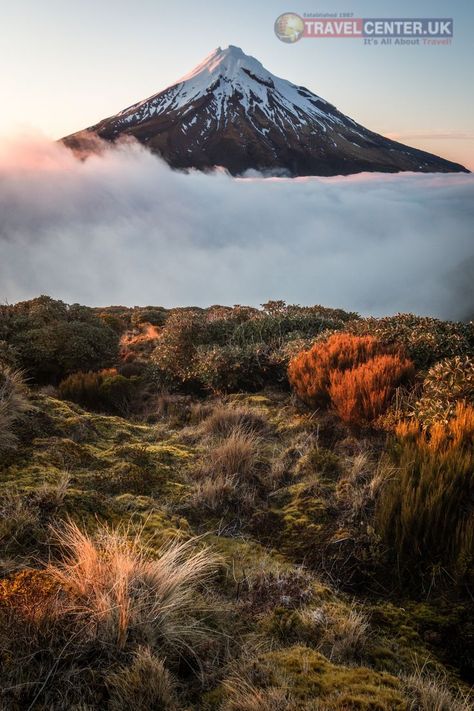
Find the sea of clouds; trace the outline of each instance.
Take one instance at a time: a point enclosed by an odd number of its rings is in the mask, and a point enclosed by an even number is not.
[[[221,170],[211,174],[177,172],[136,144],[127,144],[81,162],[60,144],[32,136],[0,142],[0,301],[16,302],[43,294],[89,305],[162,305],[259,304],[270,299],[283,299],[290,303],[321,304],[377,315],[406,311],[454,319],[471,317],[474,312],[474,182],[473,174],[364,174],[349,177],[286,179],[259,178],[234,179]]]

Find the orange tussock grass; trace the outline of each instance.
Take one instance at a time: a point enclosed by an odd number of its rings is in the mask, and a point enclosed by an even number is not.
[[[464,580],[472,566],[474,558],[474,509],[472,505],[474,460],[474,408],[462,402],[457,405],[454,416],[446,423],[437,423],[427,430],[416,420],[401,422],[396,429],[397,440],[394,456],[398,471],[396,476],[383,487],[378,506],[377,519],[381,532],[394,548],[401,563],[413,560],[447,570],[455,580]]]
[[[343,371],[335,370],[330,375],[329,395],[333,406],[340,418],[349,425],[362,426],[371,422],[385,411],[393,398],[396,388],[414,375],[414,365],[408,360],[396,355],[385,354],[376,356],[357,366]]]
[[[331,373],[354,368],[375,356],[394,351],[382,344],[373,336],[355,336],[345,333],[336,333],[323,342],[318,342],[308,351],[303,351],[292,359],[289,366],[288,373],[290,382],[299,397],[310,406],[326,406],[331,402],[329,393]]]

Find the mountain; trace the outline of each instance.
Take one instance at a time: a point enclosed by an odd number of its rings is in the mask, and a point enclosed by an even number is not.
[[[256,59],[245,54],[240,48],[231,45],[226,49],[217,48],[190,73],[173,85],[153,96],[62,140],[68,147],[82,154],[95,149],[97,137],[109,141],[131,136],[165,159],[173,168],[196,168],[204,170],[223,165],[234,176],[253,170],[293,176],[350,174],[365,171],[469,172],[461,165],[386,138],[365,128],[307,89],[273,75]]]

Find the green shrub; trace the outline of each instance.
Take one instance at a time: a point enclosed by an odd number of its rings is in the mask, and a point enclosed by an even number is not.
[[[199,349],[196,355],[195,364],[195,376],[206,388],[216,393],[246,391],[252,392],[262,389],[269,378],[270,367],[269,358],[269,349],[263,343],[256,346],[249,345],[245,346],[225,345]]]
[[[183,383],[188,383],[195,380],[194,363],[197,347],[205,342],[205,331],[206,319],[202,312],[191,310],[187,310],[171,314],[157,346],[153,354],[152,360],[159,370],[171,378]]]
[[[426,426],[438,421],[446,421],[454,415],[458,401],[474,405],[474,359],[468,356],[457,356],[439,361],[428,372],[424,380],[421,397],[414,405],[414,415]]]
[[[4,340],[0,340],[0,362],[8,366],[13,369],[18,368],[18,354],[13,346]]]
[[[97,372],[78,372],[71,375],[61,382],[58,389],[60,398],[74,402],[84,407],[94,410],[126,414],[129,410],[138,388],[138,381],[134,378],[128,378],[118,374],[114,368]]]
[[[145,307],[134,309],[131,319],[131,323],[132,327],[139,327],[143,324],[150,324],[156,327],[162,327],[165,323],[168,317],[168,310],[163,307],[156,307],[149,306]]]
[[[474,323],[468,323],[444,321],[429,317],[416,316],[412,314],[398,314],[390,317],[360,319],[347,323],[346,329],[355,335],[372,335],[384,343],[403,347],[405,354],[420,368],[425,368],[442,359],[457,356],[471,355],[474,349]]]
[[[259,389],[268,384],[287,388],[286,369],[289,357],[288,344],[294,340],[313,339],[328,329],[341,329],[349,319],[354,319],[356,315],[317,306],[313,307],[285,306],[284,302],[268,302],[261,311],[248,307],[237,306],[232,308],[219,306],[212,307],[206,311],[196,309],[174,310],[167,320],[152,359],[157,367],[170,378],[188,387],[209,389],[218,392],[228,392]]]
[[[70,306],[42,295],[42,297],[10,306],[0,306],[0,340],[6,341],[18,353],[18,363],[37,383],[56,383],[68,375],[80,369],[97,370],[114,364],[118,356],[119,337],[117,333],[95,314],[93,310],[76,304]]]
[[[116,333],[120,336],[127,330],[127,323],[122,319],[118,316],[112,314],[106,313],[100,313],[99,317],[103,323],[113,330]]]

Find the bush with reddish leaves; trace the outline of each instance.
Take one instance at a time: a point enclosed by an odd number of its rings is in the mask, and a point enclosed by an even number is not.
[[[355,367],[344,371],[336,370],[331,373],[330,380],[329,394],[333,407],[341,419],[346,423],[353,426],[362,426],[371,422],[385,412],[393,398],[396,388],[411,378],[415,372],[411,361],[398,355],[385,354],[377,356]]]
[[[342,420],[351,425],[362,426],[370,423],[385,411],[393,397],[396,388],[410,379],[414,372],[414,366],[399,349],[383,344],[372,336],[355,336],[345,333],[338,333],[329,337],[326,341],[318,342],[308,351],[300,352],[290,363],[288,373],[290,382],[299,398],[311,407],[328,407],[332,405]]]

